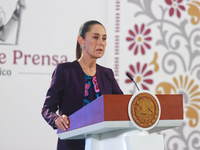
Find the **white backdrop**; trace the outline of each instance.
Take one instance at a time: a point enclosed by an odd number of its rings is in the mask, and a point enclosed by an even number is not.
[[[121,88],[125,94],[133,94],[136,90],[133,84],[128,81],[125,73],[130,72],[134,77],[140,89],[147,89],[154,93],[170,94],[177,93],[184,94],[185,121],[182,127],[175,130],[167,130],[161,134],[165,134],[165,150],[198,150],[200,149],[199,115],[200,109],[200,73],[199,69],[200,45],[200,20],[200,5],[199,1],[182,1],[170,4],[168,0],[146,0],[142,1],[132,0],[101,0],[97,1],[91,0],[84,1],[80,0],[26,0],[27,7],[22,14],[19,41],[19,45],[14,45],[17,29],[6,42],[0,41],[0,113],[1,117],[0,132],[0,149],[5,150],[11,150],[15,149],[26,150],[39,150],[45,149],[52,150],[56,149],[57,137],[56,133],[44,120],[41,115],[41,109],[43,105],[46,93],[51,80],[51,75],[55,67],[56,62],[73,61],[75,57],[76,40],[79,28],[82,23],[88,20],[94,19],[100,21],[107,29],[108,39],[105,56],[98,61],[99,64],[112,68],[116,78]],[[16,6],[17,0],[0,0],[0,6],[4,11],[6,15],[6,19],[5,24],[9,20]],[[173,8],[180,11],[180,18],[176,11],[172,14],[168,13]],[[189,9],[192,8],[196,11],[191,15]],[[144,49],[145,53],[141,52],[141,45]],[[196,25],[191,19],[196,19]],[[135,42],[135,46],[131,47],[129,46]],[[136,54],[137,45],[139,48]],[[142,31],[142,24],[144,28]]]
[[[54,0],[36,0],[32,1],[28,0],[26,2],[27,7],[22,15],[20,32],[19,45],[0,45],[0,53],[6,54],[6,58],[0,60],[7,61],[3,64],[0,64],[1,71],[5,70],[11,72],[11,76],[0,74],[0,114],[2,119],[0,127],[0,149],[5,150],[11,150],[15,149],[26,150],[39,150],[45,149],[52,150],[56,149],[57,137],[56,133],[44,120],[41,116],[41,109],[43,105],[47,89],[50,85],[51,75],[55,67],[52,57],[56,55],[59,62],[65,60],[63,55],[67,57],[67,61],[73,61],[75,57],[76,40],[79,28],[83,22],[93,19],[98,20],[107,26],[107,14],[106,10],[107,4],[106,0],[97,1],[89,0],[87,2],[80,0],[62,0],[58,1]],[[17,0],[0,0],[0,7],[2,7],[6,14],[6,23],[14,11]],[[16,30],[6,42],[2,44],[15,42]],[[42,65],[42,57],[47,55],[50,57],[50,65],[47,60]],[[33,63],[32,59],[38,56],[37,65]],[[101,65],[106,63],[105,56],[101,61]],[[27,60],[25,64],[26,56],[27,54]]]

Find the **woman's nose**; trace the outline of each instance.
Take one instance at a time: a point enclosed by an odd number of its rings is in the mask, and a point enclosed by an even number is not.
[[[100,38],[98,42],[98,43],[103,45],[104,43],[103,39]]]

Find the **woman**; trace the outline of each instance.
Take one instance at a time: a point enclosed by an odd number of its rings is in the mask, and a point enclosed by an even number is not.
[[[107,39],[106,31],[104,27],[100,22],[92,20],[84,23],[81,27],[79,31],[79,35],[77,39],[76,60],[73,62],[69,62],[57,65],[52,77],[52,81],[49,89],[47,95],[44,105],[42,109],[42,114],[45,120],[55,129],[58,127],[62,130],[67,130],[69,127],[69,120],[68,116],[72,114],[89,103],[94,100],[98,97],[103,94],[123,94],[116,81],[114,77],[113,72],[111,69],[103,67],[97,64],[96,63],[97,59],[102,57],[104,55],[106,44],[106,37]],[[58,139],[57,150],[84,150],[85,146],[85,140],[62,140]],[[55,113],[59,108],[59,115]]]

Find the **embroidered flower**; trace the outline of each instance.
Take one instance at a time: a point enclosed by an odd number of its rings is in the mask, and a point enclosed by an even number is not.
[[[96,94],[97,93],[100,91],[98,85],[98,83],[95,75],[94,77],[93,75],[92,80]]]
[[[145,64],[141,67],[140,61],[139,63],[138,61],[135,68],[133,65],[130,65],[130,68],[131,72],[127,72],[135,79],[135,82],[140,84],[144,90],[149,90],[149,87],[148,89],[147,84],[152,84],[153,82],[153,80],[148,77],[153,74],[153,71],[151,70],[147,70],[147,64]],[[132,81],[130,79],[126,79],[125,83],[126,82],[127,83],[131,83]]]
[[[88,96],[89,93],[88,90],[90,86],[90,84],[86,83],[85,84],[85,96]]]
[[[144,56],[145,52],[145,48],[150,49],[151,47],[147,42],[152,40],[152,39],[148,34],[152,31],[149,29],[145,30],[145,26],[146,25],[142,24],[140,30],[138,26],[139,25],[135,25],[135,31],[129,30],[129,33],[131,37],[127,37],[126,39],[129,43],[130,40],[132,42],[130,46],[129,45],[129,50],[130,50],[134,49],[134,53],[136,56],[136,53],[137,55],[139,48]]]
[[[165,0],[166,3],[171,6],[170,10],[169,11],[169,15],[172,16],[175,12],[176,10],[176,14],[179,19],[181,16],[180,10],[185,11],[185,7],[182,5],[181,4],[182,0]]]

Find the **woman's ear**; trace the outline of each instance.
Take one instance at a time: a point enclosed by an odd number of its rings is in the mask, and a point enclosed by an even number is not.
[[[77,40],[82,47],[83,45],[84,47],[85,43],[84,39],[80,36],[78,36]]]

